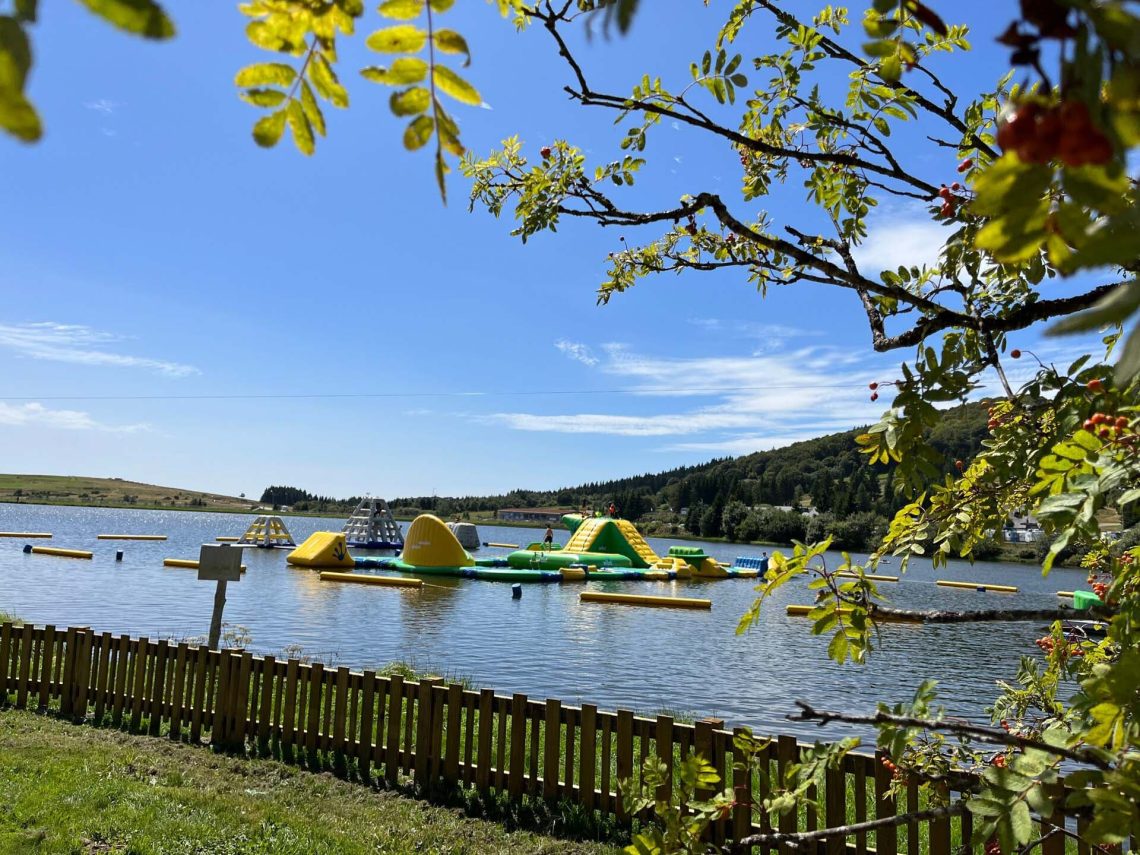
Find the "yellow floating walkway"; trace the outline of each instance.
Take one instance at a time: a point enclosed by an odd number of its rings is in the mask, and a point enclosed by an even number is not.
[[[325,571],[321,571],[319,577],[321,581],[343,582],[393,587],[418,588],[423,587],[423,580],[418,578],[408,578]]]
[[[891,575],[884,575],[864,574],[863,578],[873,581],[890,582],[898,583],[900,577]],[[856,573],[844,571],[839,571],[834,574],[837,577],[854,579],[859,577]]]
[[[1057,591],[1056,596],[1064,598],[1073,598],[1075,593],[1074,591]]]
[[[51,538],[54,536],[50,533],[36,532],[0,532],[0,538]]]
[[[505,548],[518,549],[520,545],[516,544],[502,543],[492,542],[488,542],[484,545],[490,547]]]
[[[706,599],[624,594],[594,591],[585,591],[580,594],[580,601],[654,607],[697,609],[711,609],[712,604],[711,600]]]
[[[50,555],[60,557],[64,557],[84,559],[92,559],[93,553],[89,551],[52,547],[36,546],[31,548],[31,553]]]
[[[241,539],[236,536],[219,536],[215,538],[215,542],[235,543]]]
[[[891,615],[880,612],[873,616],[874,620],[881,623],[885,622],[896,623],[923,623],[922,618],[915,616]],[[788,604],[785,612],[790,616],[797,616],[806,617],[815,609],[816,605]],[[852,611],[851,607],[840,607],[839,613],[844,616]]]
[[[199,560],[189,559],[166,558],[163,562],[164,566],[178,568],[197,569],[199,565]],[[247,568],[246,565],[241,565],[241,572],[246,572]]]
[[[946,580],[936,580],[938,586],[975,590],[980,591],[1008,593],[1015,593],[1019,592],[1019,588],[1014,586],[984,583],[966,582]]]
[[[163,541],[167,540],[167,535],[146,535],[124,534],[98,534],[96,539],[103,540],[122,540],[145,541]]]

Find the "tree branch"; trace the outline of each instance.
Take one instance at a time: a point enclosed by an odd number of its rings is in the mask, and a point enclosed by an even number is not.
[[[963,814],[966,808],[963,802],[846,825],[813,831],[794,833],[764,832],[748,836],[732,844],[732,852],[750,851],[750,847],[761,845],[770,846],[780,845],[795,849],[808,847],[813,849],[815,843],[837,837],[847,837],[884,828]]]
[[[1106,771],[1111,770],[1112,766],[1091,749],[1072,749],[1053,745],[1034,739],[1017,735],[998,728],[984,727],[960,721],[929,719],[878,712],[874,715],[859,715],[815,709],[805,702],[796,699],[795,705],[801,709],[800,713],[787,716],[788,720],[804,722],[815,721],[820,727],[834,721],[854,724],[893,725],[936,731],[947,731],[960,736],[969,736],[984,742],[1022,749],[1034,749]]]

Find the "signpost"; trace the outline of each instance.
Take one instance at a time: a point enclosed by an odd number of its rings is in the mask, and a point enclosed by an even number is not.
[[[240,581],[242,549],[228,544],[206,544],[201,546],[198,568],[198,580],[217,581],[208,642],[209,649],[215,650],[219,649],[223,610],[226,600],[225,595],[228,581]]]

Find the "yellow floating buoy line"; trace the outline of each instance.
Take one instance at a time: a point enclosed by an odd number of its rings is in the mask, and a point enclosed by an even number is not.
[[[890,582],[899,582],[899,576],[887,575],[864,574],[863,578],[873,581]],[[859,578],[858,574],[847,571],[837,571],[834,575],[841,578]]]
[[[493,542],[488,542],[483,545],[490,547],[507,548],[516,549],[520,548],[518,544],[513,544]]]
[[[977,590],[978,591],[988,591],[1006,593],[1015,593],[1019,592],[1019,588],[1014,586],[974,582],[966,582],[946,580],[936,580],[938,586]]]
[[[163,541],[167,540],[167,535],[123,534],[98,534],[96,539],[103,540],[124,540],[147,541]]]
[[[321,571],[319,577],[321,581],[346,582],[390,587],[421,588],[424,584],[422,579],[413,578],[327,571]]]
[[[30,553],[50,555],[60,557],[64,557],[86,559],[92,559],[93,553],[89,551],[61,548],[55,547],[35,546],[33,547],[25,547],[25,551]]]
[[[215,542],[235,543],[241,539],[236,536],[219,536],[215,538]]]
[[[594,591],[585,591],[580,593],[580,601],[654,607],[697,609],[711,609],[712,604],[711,600],[705,599],[676,597],[624,594]]]
[[[1057,591],[1056,596],[1064,598],[1073,598],[1075,593],[1074,591]]]
[[[0,538],[51,538],[54,536],[50,533],[36,532],[0,532]]]
[[[163,562],[164,566],[170,567],[192,569],[197,569],[199,565],[199,561],[194,559],[165,558]],[[243,564],[241,567],[241,572],[247,572],[247,566]]]

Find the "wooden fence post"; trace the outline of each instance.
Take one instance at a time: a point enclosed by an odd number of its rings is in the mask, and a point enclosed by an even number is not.
[[[510,730],[509,757],[507,790],[512,800],[516,800],[522,796],[524,786],[526,741],[526,718],[527,696],[516,692],[512,698],[510,717]]]
[[[443,777],[447,784],[454,787],[459,784],[459,763],[461,730],[462,726],[463,688],[461,684],[455,683],[449,686],[447,692],[447,710],[446,743],[444,755]]]
[[[494,692],[490,689],[481,689],[480,694],[478,712],[478,731],[477,766],[475,782],[477,789],[484,794],[490,789],[491,781],[492,753],[492,741],[494,717]]]
[[[433,687],[441,682],[438,678],[421,678],[418,685],[414,753],[414,782],[417,790],[426,791],[429,783],[432,754],[432,739],[431,735],[433,696]],[[413,750],[410,744],[408,750]]]
[[[12,650],[12,636],[13,624],[5,621],[0,627],[0,707],[7,706],[9,662]]]
[[[890,794],[891,774],[881,762],[887,756],[881,752],[876,752],[875,759],[875,794],[876,818],[884,818],[896,815],[896,805],[894,796]],[[875,831],[875,847],[877,855],[894,855],[897,851],[897,826],[888,826],[880,828]]]
[[[61,698],[60,713],[64,716],[70,716],[73,708],[75,695],[74,684],[74,677],[76,653],[76,628],[69,627],[66,632],[65,639],[64,664],[61,681]]]
[[[734,728],[733,776],[732,780],[735,804],[733,811],[733,841],[739,841],[750,835],[752,824],[753,799],[752,784],[753,767],[751,763],[745,764],[743,759],[737,756],[735,740],[750,738],[750,732],[745,728]],[[753,850],[750,846],[747,850],[750,854]]]
[[[627,822],[630,818],[625,803],[627,790],[636,786],[633,779],[633,712],[628,710],[617,710],[616,783],[617,800],[615,813],[619,822]]]

